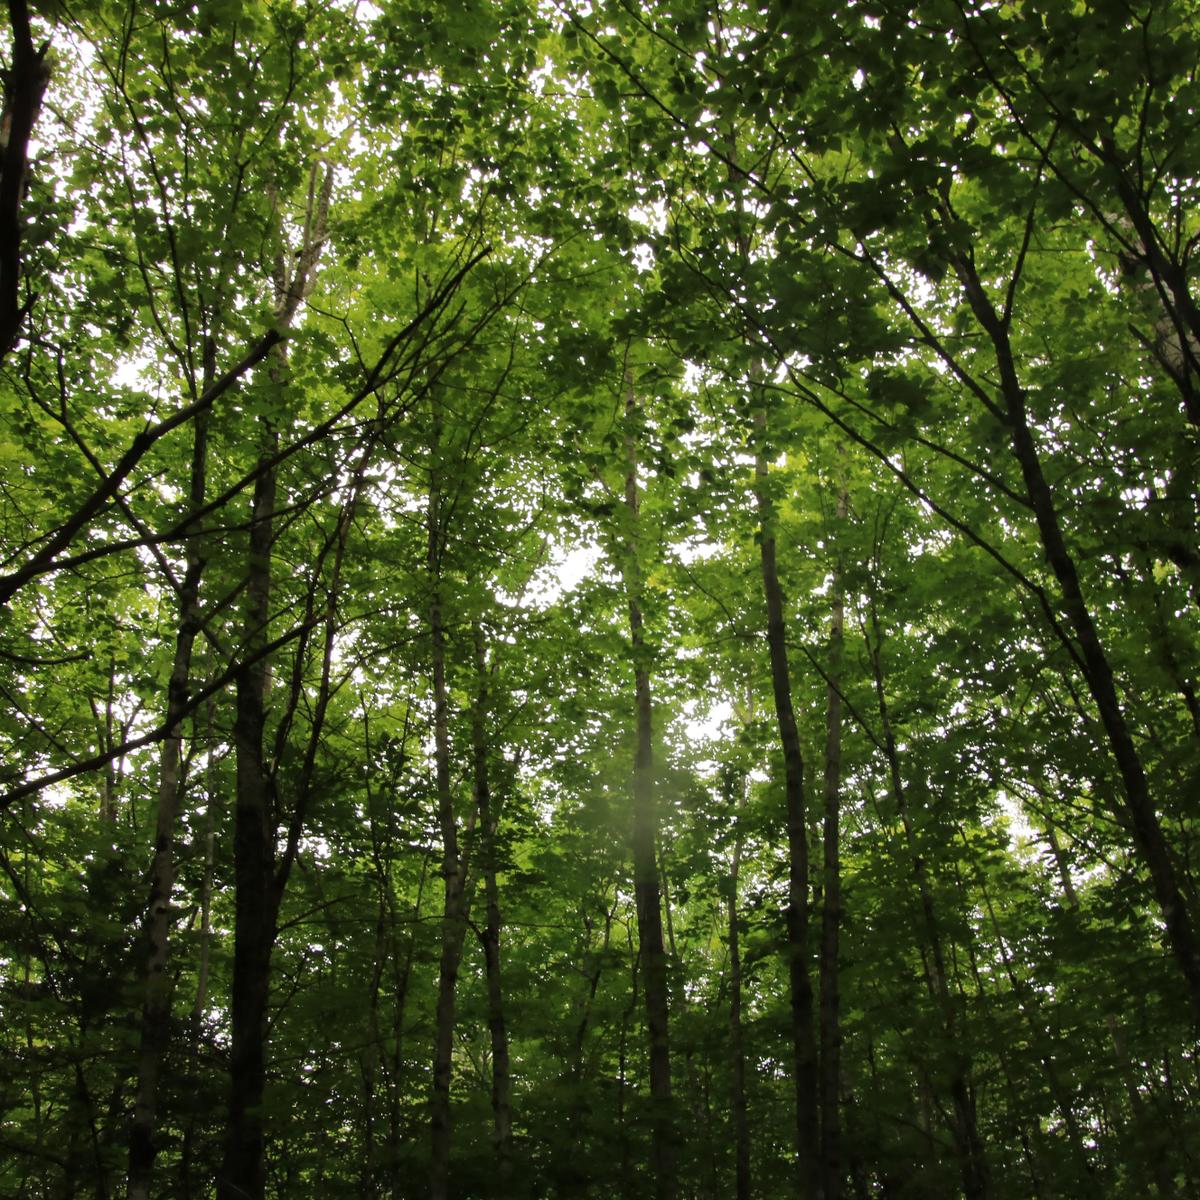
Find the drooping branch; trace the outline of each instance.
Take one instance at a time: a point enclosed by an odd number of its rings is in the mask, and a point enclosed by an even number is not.
[[[238,363],[215,381],[199,398],[136,436],[116,466],[67,521],[63,523],[42,548],[19,570],[0,578],[0,604],[6,604],[23,585],[52,567],[56,557],[84,527],[114,496],[148,451],[164,436],[208,409],[267,355],[271,348],[282,340],[282,334],[276,328],[267,331]]]

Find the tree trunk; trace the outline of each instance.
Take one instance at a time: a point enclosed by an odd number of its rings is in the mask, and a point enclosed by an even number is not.
[[[215,702],[211,698],[205,705],[206,733],[208,744],[205,820],[204,829],[204,866],[199,898],[200,908],[200,941],[197,968],[196,991],[189,1017],[189,1078],[196,1075],[199,1056],[199,1043],[208,995],[212,937],[211,909],[215,863],[216,821],[218,798],[214,752],[215,741],[213,731]],[[193,1166],[195,1135],[200,1113],[190,1110],[184,1124],[178,1173],[180,1200],[190,1200],[193,1188]]]
[[[809,866],[803,756],[793,707],[782,594],[776,565],[775,507],[770,494],[767,462],[760,445],[756,451],[754,492],[759,513],[761,570],[767,621],[767,639],[777,726],[784,759],[788,861],[788,902],[786,910],[786,952],[790,987],[793,1073],[798,1164],[798,1194],[802,1200],[813,1200],[820,1195],[821,1179],[818,1125],[818,1082],[813,1020],[813,994],[808,961],[809,939]],[[760,440],[767,436],[767,415],[760,396],[756,416],[756,434]]]
[[[402,1072],[404,1020],[417,936],[421,921],[421,909],[428,872],[429,858],[423,855],[417,893],[413,906],[410,931],[402,962],[394,938],[392,947],[393,981],[395,995],[391,1026],[393,1047],[389,1069],[388,1090],[388,1188],[393,1200],[398,1200],[404,1193],[404,1180],[401,1174],[401,1093],[400,1081]],[[391,915],[394,927],[395,917],[394,910]]]
[[[746,780],[741,776],[736,782],[738,793],[735,840],[727,900],[727,919],[730,973],[730,1032],[731,1104],[734,1133],[735,1168],[735,1200],[751,1200],[751,1153],[745,1080],[746,1076],[744,1042],[741,1014],[742,1010],[742,986],[738,915],[738,890],[744,835],[741,816],[745,801]]]
[[[588,938],[581,970],[588,984],[581,1015],[574,1034],[570,1076],[569,1108],[566,1119],[568,1153],[563,1155],[563,1167],[556,1167],[556,1177],[561,1180],[561,1194],[579,1199],[590,1195],[591,1180],[588,1169],[589,1161],[583,1147],[592,1139],[588,1119],[591,1109],[586,1091],[585,1066],[585,1045],[593,1008],[611,943],[613,922],[620,902],[619,888],[614,888],[614,898],[611,908],[607,903],[607,891],[604,896],[604,930],[600,949],[591,972],[587,970],[593,924],[589,915],[583,915]],[[626,1016],[622,1015],[619,1052],[623,1063]]]
[[[489,777],[486,720],[489,702],[486,651],[482,630],[477,620],[473,624],[477,693],[472,715],[472,742],[475,798],[484,840],[484,874],[486,909],[486,924],[483,932],[488,998],[488,1018],[492,1056],[492,1085],[493,1135],[497,1170],[496,1193],[507,1198],[510,1189],[512,1168],[512,1116],[508,1036],[504,1012],[501,961],[501,916],[496,872],[498,813],[492,799]]]
[[[4,106],[4,135],[0,150],[0,362],[13,349],[33,298],[22,304],[20,300],[22,223],[20,210],[25,195],[29,144],[51,73],[47,55],[49,43],[35,51],[26,0],[10,0],[8,7],[13,38],[9,65],[5,71]]]
[[[206,560],[201,556],[199,536],[187,540],[186,563],[178,600],[178,629],[167,693],[167,733],[160,750],[154,854],[150,878],[150,896],[143,931],[146,959],[137,1084],[129,1138],[127,1200],[148,1200],[154,1164],[158,1081],[170,1038],[172,989],[168,966],[172,890],[174,877],[174,841],[181,782],[182,714],[187,704],[193,647],[203,620],[199,604],[199,587]],[[195,421],[189,493],[190,510],[195,513],[203,506],[206,487],[208,413],[203,413]],[[209,382],[210,361],[206,361],[205,388]]]
[[[633,930],[626,923],[627,941],[631,966],[631,979],[629,1003],[622,1011],[619,1029],[618,1049],[617,1100],[617,1117],[619,1156],[619,1196],[633,1195],[634,1190],[629,1135],[626,1116],[626,1094],[628,1074],[628,1030],[638,1006],[641,974],[640,967],[640,950],[633,948]]]
[[[430,1200],[444,1200],[448,1197],[451,1138],[451,1081],[456,989],[468,914],[467,892],[468,856],[460,853],[457,818],[454,811],[451,776],[445,634],[441,574],[442,524],[440,479],[436,460],[439,452],[440,426],[435,420],[429,493],[427,568],[431,585],[430,614],[432,687],[433,691],[436,793],[442,841],[442,873],[444,885],[431,1104]]]
[[[981,871],[977,875],[977,880],[996,939],[998,952],[1016,1004],[1028,1027],[1030,1048],[1043,1067],[1050,1093],[1059,1112],[1074,1157],[1079,1169],[1077,1188],[1087,1190],[1081,1194],[1096,1195],[1095,1169],[1087,1154],[1084,1137],[1075,1115],[1071,1095],[1063,1084],[1056,1064],[1057,1056],[1051,1037],[1038,1011],[1039,1003],[1037,992],[1020,981],[1008,950],[990,892]],[[1068,874],[1063,877],[1074,895]],[[966,836],[960,828],[960,837],[966,845]],[[978,980],[982,993],[982,980]]]
[[[633,426],[639,414],[632,382],[627,378],[625,413],[628,430],[626,437],[627,471],[625,482],[625,507],[630,539],[624,548],[623,573],[627,598],[635,687],[636,747],[632,784],[633,800],[632,846],[635,902],[649,1048],[649,1071],[654,1188],[657,1200],[673,1200],[677,1186],[670,1067],[667,971],[656,848],[658,820],[654,775],[652,711],[648,648],[645,641],[638,540],[639,498],[637,449]]]
[[[1153,892],[1161,911],[1169,943],[1187,986],[1194,1023],[1200,1025],[1200,944],[1150,792],[1145,772],[1116,688],[1114,674],[1083,593],[1076,565],[1066,544],[1052,494],[1044,474],[1028,416],[1025,393],[1019,379],[1005,319],[1000,318],[985,291],[972,261],[959,259],[955,265],[974,314],[992,342],[1015,456],[1019,464],[1045,555],[1060,588],[1063,604],[1078,644],[1076,659],[1098,712],[1123,785],[1125,801],[1121,815],[1132,832],[1137,853],[1150,873]]]
[[[279,818],[274,776],[265,763],[264,736],[270,658],[263,652],[269,640],[271,573],[277,486],[279,433],[265,417],[261,422],[257,472],[251,508],[242,640],[244,663],[235,676],[236,712],[233,732],[236,782],[234,850],[235,907],[233,976],[231,994],[230,1102],[224,1159],[217,1179],[217,1200],[262,1200],[265,1187],[264,1133],[262,1107],[265,1085],[267,1018],[272,953],[277,932],[277,916],[290,865],[294,859],[311,778],[312,760],[327,700],[333,627],[332,605],[327,620],[322,686],[300,786],[288,832],[287,850],[277,876],[276,845]],[[277,336],[290,325],[307,292],[324,244],[333,178],[332,166],[326,165],[320,190],[316,186],[318,167],[313,164],[303,236],[290,277],[282,248],[275,261],[276,340],[270,349],[272,382],[282,388],[287,376],[287,346]],[[345,520],[339,524],[339,564],[346,533]]]
[[[367,1045],[363,1048],[360,1063],[363,1090],[362,1111],[363,1148],[358,1187],[359,1195],[366,1200],[373,1200],[379,1193],[379,1157],[375,1130],[377,1117],[376,1093],[379,1070],[380,1053],[383,1042],[380,1025],[380,994],[388,947],[388,902],[383,890],[391,886],[390,881],[379,875],[377,862],[377,897],[371,977],[369,988]]]
[[[234,728],[236,787],[234,850],[235,905],[231,1024],[229,1115],[224,1160],[217,1181],[217,1200],[262,1200],[265,1186],[264,1135],[261,1111],[265,1084],[265,1050],[271,954],[276,934],[277,895],[274,886],[276,820],[272,779],[265,767],[263,751],[268,662],[265,654],[241,669],[236,678],[236,714]],[[255,483],[248,559],[243,647],[249,659],[266,644],[270,610],[271,554],[276,488],[275,469],[263,469]],[[260,465],[272,458],[277,435],[265,430],[259,459]]]
[[[1155,1140],[1165,1133],[1155,1115],[1148,1112],[1142,1098],[1120,1024],[1115,1014],[1109,1013],[1106,1020],[1111,1039],[1114,1060],[1125,1088],[1133,1124],[1137,1137],[1149,1159],[1149,1167],[1158,1195],[1165,1200],[1171,1200],[1177,1193],[1169,1163],[1163,1152],[1167,1146],[1144,1146],[1148,1135]]]
[[[833,572],[824,774],[823,861],[823,891],[820,978],[819,1031],[821,1162],[824,1200],[841,1200],[842,1184],[840,1109],[840,1056],[841,1048],[839,978],[839,939],[841,915],[840,870],[840,812],[842,709],[840,688],[844,614],[840,561]],[[847,497],[844,487],[839,493],[836,510],[839,525],[843,524],[847,513]]]
[[[1006,1049],[1006,1037],[992,1017],[989,997],[980,968],[972,934],[968,933],[965,949],[978,1000],[991,1026],[992,1041],[1005,1083],[1010,1120],[1021,1146],[1028,1174],[1031,1200],[1041,1200],[1046,1193],[1040,1166],[1046,1157],[1039,1117],[1035,1115],[1030,1122],[1021,1110],[1020,1098]],[[959,886],[965,895],[966,885],[956,863],[955,870]],[[966,996],[960,984],[959,995]]]

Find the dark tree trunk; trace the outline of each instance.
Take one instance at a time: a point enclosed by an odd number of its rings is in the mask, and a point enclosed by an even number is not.
[[[629,1026],[638,1008],[641,975],[640,966],[640,951],[633,947],[633,930],[626,925],[631,977],[629,1003],[622,1011],[619,1029],[618,1047],[617,1100],[617,1119],[619,1154],[619,1195],[631,1195],[634,1191],[630,1143],[626,1109],[626,1092],[628,1084],[628,1052]]]
[[[592,970],[587,969],[588,958],[592,957],[590,936],[593,928],[592,918],[585,913],[584,919],[588,940],[581,969],[588,983],[581,1016],[575,1030],[570,1075],[569,1109],[566,1120],[568,1153],[561,1155],[561,1165],[555,1165],[563,1196],[586,1198],[590,1193],[589,1159],[583,1148],[591,1136],[588,1120],[591,1111],[587,1089],[585,1045],[597,993],[610,948],[614,920],[619,902],[619,889],[614,889],[614,900],[610,908],[605,893],[604,930],[599,953],[595,955]],[[622,1015],[619,1052],[623,1063],[626,1017]]]
[[[271,955],[276,933],[275,844],[276,821],[272,779],[264,764],[265,699],[268,680],[268,659],[262,655],[237,673],[234,735],[236,790],[234,849],[235,910],[233,975],[230,1008],[231,1030],[229,1113],[224,1160],[217,1181],[217,1200],[262,1200],[265,1187],[264,1132],[261,1112],[265,1085],[265,1051]],[[270,609],[271,555],[276,487],[275,470],[267,468],[259,474],[254,491],[247,572],[243,652],[250,659],[266,644]],[[269,461],[277,444],[274,433],[265,432],[259,464]]]
[[[32,299],[23,305],[20,300],[22,224],[20,211],[26,188],[26,175],[29,143],[50,75],[46,54],[49,44],[35,51],[26,0],[10,0],[8,7],[13,38],[10,65],[5,73],[5,102],[3,116],[3,142],[0,151],[0,362],[13,349]]]
[[[771,497],[767,463],[760,446],[756,453],[754,490],[760,518],[760,558],[767,623],[767,639],[777,726],[784,759],[788,861],[788,902],[786,910],[786,949],[791,1007],[791,1028],[798,1170],[798,1194],[802,1200],[813,1200],[820,1195],[821,1177],[818,1126],[818,1078],[813,1021],[814,998],[809,969],[809,864],[803,758],[793,704],[782,595],[776,561],[775,507]],[[759,439],[766,436],[767,420],[760,396],[755,429]]]
[[[206,734],[210,750],[208,757],[204,833],[204,864],[199,898],[200,924],[196,990],[189,1015],[188,1074],[194,1078],[198,1069],[201,1035],[209,985],[212,935],[211,909],[215,864],[216,814],[219,803],[216,777],[213,727],[215,703],[211,698],[205,705]],[[194,1187],[194,1166],[196,1131],[201,1115],[193,1110],[186,1117],[182,1135],[178,1173],[180,1200],[191,1200]]]
[[[271,963],[280,903],[298,846],[305,809],[311,793],[313,762],[329,696],[329,676],[335,623],[332,597],[327,616],[321,689],[287,834],[287,847],[277,871],[276,841],[280,815],[274,777],[264,754],[267,690],[270,677],[268,646],[278,466],[279,431],[263,417],[252,506],[247,558],[242,647],[244,664],[235,676],[236,712],[233,732],[236,784],[234,848],[235,913],[233,975],[231,993],[230,1099],[224,1158],[217,1182],[217,1200],[262,1200],[265,1187],[265,1146],[262,1108],[265,1087],[267,1024]],[[290,275],[282,252],[276,260],[275,341],[269,346],[271,378],[277,388],[287,384],[287,345],[280,340],[307,293],[324,243],[334,172],[327,165],[319,192],[316,186],[318,167],[313,165],[303,240]],[[333,595],[348,527],[348,509],[340,519]],[[293,712],[302,690],[294,679],[291,706]],[[304,650],[297,649],[296,668],[299,672]],[[280,729],[289,728],[290,713]]]
[[[676,1190],[676,1158],[670,1065],[667,963],[663,933],[661,898],[656,849],[658,820],[654,778],[652,704],[649,669],[649,649],[645,643],[637,531],[639,508],[638,469],[636,439],[632,427],[639,414],[632,383],[627,381],[625,415],[629,430],[626,440],[628,466],[625,483],[625,508],[631,537],[625,548],[623,572],[627,597],[635,688],[636,746],[633,776],[633,820],[632,843],[635,902],[649,1048],[649,1070],[654,1187],[657,1200],[673,1200]]]
[[[978,872],[977,881],[996,939],[997,949],[1011,989],[1014,1001],[1028,1028],[1030,1048],[1042,1066],[1050,1092],[1066,1131],[1072,1154],[1079,1168],[1075,1187],[1080,1197],[1097,1195],[1095,1169],[1087,1153],[1084,1136],[1074,1112],[1071,1094],[1063,1084],[1057,1064],[1059,1056],[1039,1010],[1039,999],[1036,991],[1022,983],[1015,968],[983,872]],[[1073,908],[1077,906],[1073,885],[1060,856],[1059,863]],[[1051,844],[1056,855],[1061,854],[1056,837],[1050,827]],[[960,837],[965,846],[967,842],[965,832],[960,828]],[[982,993],[982,979],[979,984]]]
[[[1187,986],[1194,1023],[1200,1025],[1200,942],[1150,792],[1146,775],[1118,694],[1112,668],[1084,597],[1076,565],[1067,546],[1051,490],[1044,475],[1028,415],[1025,391],[1021,386],[1009,338],[1008,321],[997,313],[978,276],[973,261],[959,259],[955,265],[974,314],[992,342],[1013,448],[1034,513],[1045,557],[1060,587],[1064,608],[1078,644],[1077,660],[1098,713],[1123,784],[1125,800],[1120,818],[1131,829],[1137,853],[1150,873],[1153,892],[1161,911],[1169,943]]]
[[[417,892],[412,911],[411,928],[402,960],[394,940],[392,948],[393,982],[395,997],[391,1023],[392,1049],[389,1065],[388,1092],[388,1147],[387,1176],[389,1195],[396,1200],[405,1194],[405,1181],[401,1172],[401,1156],[402,1128],[401,1113],[404,1021],[418,930],[421,926],[421,910],[428,873],[429,858],[423,856]],[[392,919],[394,925],[395,915],[393,910]]]

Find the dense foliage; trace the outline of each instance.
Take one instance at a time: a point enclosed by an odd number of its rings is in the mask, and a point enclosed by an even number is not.
[[[265,0],[9,0],[0,193],[0,1194],[16,1197],[778,1197],[1194,1197],[1200,1195],[1200,509],[1200,80],[1200,10],[1192,0],[794,0],[767,3]]]

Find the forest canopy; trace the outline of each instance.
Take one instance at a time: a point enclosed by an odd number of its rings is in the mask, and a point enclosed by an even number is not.
[[[0,1106],[0,1194],[24,1200],[289,1197],[904,1200],[1200,1196],[1200,181],[1200,7],[1192,0],[725,0],[376,0],[9,0],[0,45]]]

